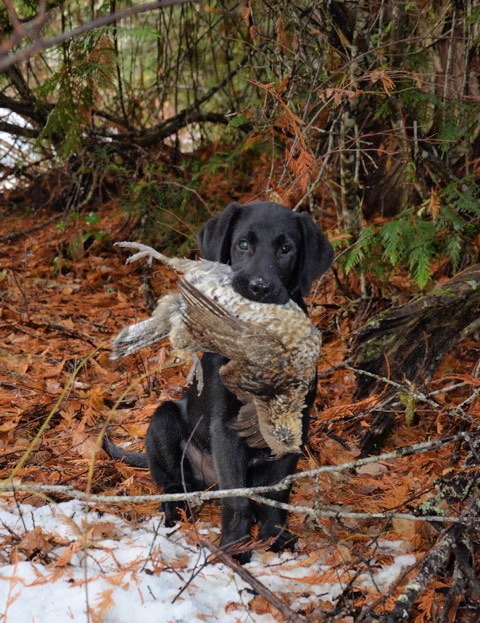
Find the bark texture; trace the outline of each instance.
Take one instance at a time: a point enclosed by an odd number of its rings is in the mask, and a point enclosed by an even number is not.
[[[430,380],[444,355],[450,350],[461,337],[463,332],[478,316],[478,308],[480,304],[480,264],[476,264],[455,276],[447,282],[435,287],[430,293],[400,307],[387,310],[371,320],[354,336],[351,347],[355,367],[398,381],[406,379],[413,382],[422,382]],[[377,379],[360,375],[357,384],[357,396],[360,398],[380,389],[382,382]]]
[[[373,318],[354,335],[351,345],[353,367],[399,382],[408,381],[419,385],[431,379],[445,354],[458,342],[478,318],[480,311],[480,264],[476,264],[453,277],[447,282],[437,286],[430,293],[400,307],[390,309]],[[393,415],[383,410],[377,416],[360,443],[362,455],[378,452],[393,423]],[[385,383],[381,379],[359,374],[357,379],[356,398],[360,399],[370,394],[385,391]],[[392,397],[398,390],[387,388]]]

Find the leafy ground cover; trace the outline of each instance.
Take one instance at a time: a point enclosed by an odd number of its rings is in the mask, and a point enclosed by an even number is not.
[[[147,289],[141,268],[124,265],[124,258],[113,246],[113,241],[133,238],[136,223],[111,202],[96,206],[96,214],[73,218],[40,211],[32,215],[2,208],[0,246],[0,477],[21,486],[27,483],[65,485],[91,493],[130,495],[157,493],[147,473],[110,460],[99,449],[99,434],[106,422],[116,440],[140,448],[151,413],[160,400],[180,397],[189,367],[173,359],[166,343],[115,363],[108,361],[109,341],[121,327],[147,316]],[[0,494],[0,599],[8,620],[61,621],[135,621],[162,611],[165,620],[282,621],[285,616],[198,544],[203,534],[215,542],[221,518],[215,503],[204,504],[193,523],[182,522],[176,530],[163,529],[155,502],[96,503],[88,514],[84,505],[60,494],[36,494],[10,491]],[[428,452],[327,473],[297,482],[290,502],[294,505],[328,511],[331,516],[308,517],[303,513],[292,513],[289,529],[298,537],[296,552],[278,557],[260,549],[246,568],[298,615],[313,621],[369,621],[391,610],[446,526],[402,517],[432,498],[440,478],[453,477],[461,470],[468,446],[448,443]],[[356,278],[330,275],[313,289],[309,304],[312,319],[323,330],[324,344],[319,365],[320,377],[310,439],[300,469],[342,464],[359,456],[358,438],[369,426],[383,395],[354,400],[355,376],[350,369],[335,368],[346,356],[349,337],[386,298],[400,303],[411,296],[409,281],[397,273],[376,300],[351,300],[346,294]],[[396,428],[385,444],[384,451],[457,433],[462,423],[449,409],[471,395],[479,353],[478,342],[468,336],[447,356],[428,390],[456,387],[435,396],[440,408],[418,403],[409,411],[401,402],[396,410]],[[446,571],[430,580],[411,610],[414,623],[433,621],[447,598],[450,582]],[[478,614],[477,594],[451,602],[449,620],[468,621]],[[158,296],[175,287],[175,276],[159,264],[152,272],[152,288]],[[455,498],[442,504],[445,515],[456,516],[461,506]],[[464,407],[472,422],[480,415],[478,399]],[[388,513],[379,518],[367,514]]]

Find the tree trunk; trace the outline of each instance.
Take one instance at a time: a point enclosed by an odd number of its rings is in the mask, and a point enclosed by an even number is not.
[[[418,385],[430,381],[444,355],[467,333],[473,322],[478,321],[480,302],[480,264],[476,264],[453,277],[447,282],[436,287],[428,294],[400,307],[387,310],[371,320],[354,335],[351,344],[353,367],[399,382],[407,380]],[[392,416],[381,412],[361,443],[362,453],[367,454],[378,451],[382,440],[392,422]],[[383,389],[384,383],[381,379],[359,374],[355,394],[359,399]]]

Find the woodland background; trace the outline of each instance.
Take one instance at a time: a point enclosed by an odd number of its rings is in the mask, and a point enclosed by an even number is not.
[[[0,225],[0,476],[8,483],[66,484],[97,493],[155,493],[147,474],[106,459],[98,449],[98,434],[107,420],[118,440],[142,439],[151,413],[158,401],[181,394],[187,370],[172,358],[166,345],[114,364],[108,361],[108,341],[124,326],[146,316],[160,295],[174,287],[174,278],[164,267],[125,267],[113,241],[138,239],[174,255],[195,254],[195,231],[232,200],[268,199],[311,214],[328,234],[338,253],[334,268],[314,288],[308,302],[312,319],[323,331],[317,403],[303,469],[335,464],[425,441],[440,439],[436,448],[303,481],[294,491],[291,503],[320,509],[314,518],[292,513],[291,529],[301,537],[301,551],[314,552],[319,535],[332,539],[332,560],[346,575],[345,589],[337,602],[300,613],[318,621],[480,621],[479,477],[480,353],[480,199],[480,6],[472,0],[274,1],[258,0],[150,3],[6,0],[0,10]],[[385,593],[354,588],[355,570],[373,560],[378,537],[410,543],[418,563]],[[155,503],[126,504],[117,511],[132,520],[155,514]],[[39,547],[22,547],[14,537],[5,545],[8,555],[43,559]],[[219,522],[217,506],[207,504],[198,520]],[[14,494],[34,505],[45,501],[30,494]],[[365,513],[362,518],[341,518],[341,511]],[[413,521],[410,515],[438,517],[436,521]],[[458,519],[453,523],[439,521],[441,514]]]

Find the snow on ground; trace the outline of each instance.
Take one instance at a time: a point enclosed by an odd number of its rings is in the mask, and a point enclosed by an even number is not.
[[[32,141],[25,138],[15,136],[7,132],[0,131],[0,159],[5,166],[15,167],[19,160],[27,157],[27,153],[31,157],[32,148],[31,145]],[[24,118],[9,110],[4,108],[0,108],[0,120],[15,126],[25,127],[30,129],[33,127]]]
[[[36,507],[0,498],[0,623],[89,623],[143,623],[147,621],[181,623],[201,621],[274,623],[272,614],[258,614],[248,609],[248,602],[254,597],[251,588],[231,570],[221,563],[205,563],[208,553],[188,541],[180,530],[164,527],[159,520],[148,520],[141,524],[133,524],[109,514],[88,510],[79,500]],[[258,551],[246,568],[273,592],[288,594],[291,608],[298,609],[309,600],[333,602],[342,590],[342,582],[333,581],[311,584],[311,577],[325,575],[329,569],[320,556],[304,556],[291,552],[278,555]],[[410,554],[394,558],[393,564],[380,567],[375,578],[377,585],[384,589],[407,567],[416,561]],[[372,578],[365,576],[359,582],[371,584]],[[26,556],[15,554],[15,547]]]

